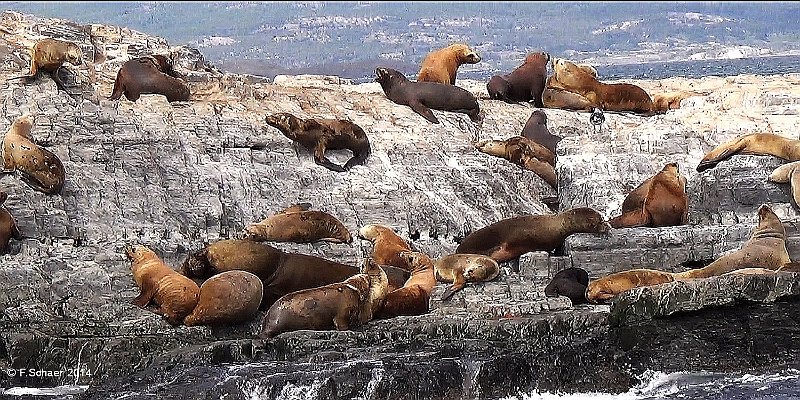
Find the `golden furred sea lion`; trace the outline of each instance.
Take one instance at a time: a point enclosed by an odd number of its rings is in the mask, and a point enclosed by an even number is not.
[[[298,243],[310,243],[320,241],[335,243],[352,243],[352,236],[347,227],[335,217],[323,211],[310,211],[311,203],[298,203],[245,228],[244,234],[247,239],[258,241],[293,242]]]
[[[474,145],[477,150],[484,153],[505,159],[517,165],[526,170],[532,171],[541,178],[548,184],[556,190],[558,186],[558,181],[554,167],[555,163],[555,155],[543,146],[531,140],[521,136],[515,136],[505,140],[485,140],[478,142]]]
[[[696,168],[697,172],[701,172],[713,168],[719,163],[728,159],[737,154],[748,155],[770,155],[784,159],[788,161],[800,161],[800,140],[787,138],[779,135],[768,133],[753,133],[739,136],[724,143],[719,145],[705,155]]]
[[[0,190],[0,255],[6,254],[8,252],[10,239],[22,240],[22,236],[13,217],[7,209],[3,205],[6,200],[7,200],[8,196],[6,192]]]
[[[390,228],[386,226],[377,224],[369,224],[360,228],[357,235],[362,239],[370,241],[373,245],[373,249],[371,257],[380,265],[389,265],[405,269],[411,271],[412,267],[408,262],[408,257],[401,257],[401,252],[408,252],[412,251],[410,245]]]
[[[7,173],[18,171],[23,181],[34,189],[49,195],[61,193],[65,180],[65,171],[61,160],[53,153],[35,143],[31,134],[33,119],[30,114],[26,114],[16,119],[7,132],[2,141],[2,149],[3,171]]]
[[[681,174],[677,163],[668,163],[658,173],[644,181],[625,198],[622,205],[622,215],[611,219],[609,223],[613,228],[634,227],[646,226],[651,227],[661,227],[683,225],[688,224],[688,197],[685,190],[687,182],[686,178]]]
[[[428,313],[430,296],[436,283],[433,261],[424,253],[409,251],[403,251],[399,255],[411,269],[411,275],[401,288],[389,292],[386,296],[384,304],[374,317],[378,319],[384,319],[404,315],[412,316]]]
[[[672,282],[676,279],[673,273],[649,269],[632,269],[630,270],[613,273],[597,280],[590,281],[586,289],[586,299],[592,303],[600,303],[609,301],[616,296],[621,293],[637,287],[649,286]]]
[[[31,61],[30,69],[28,75],[16,77],[11,79],[22,79],[27,83],[36,79],[37,75],[41,72],[49,74],[59,89],[71,94],[66,88],[64,84],[59,77],[58,72],[65,62],[78,66],[83,65],[83,54],[81,48],[76,44],[72,42],[49,38],[45,38],[36,42],[30,51]]]
[[[604,111],[615,111],[620,112],[629,111],[640,114],[647,115],[653,115],[653,103],[649,94],[640,87],[632,84],[622,83],[607,84],[599,81],[584,69],[565,59],[554,58],[552,62],[555,78],[564,89],[581,95],[600,107]]]
[[[456,43],[443,48],[433,51],[426,56],[423,61],[417,78],[417,82],[435,82],[444,84],[455,85],[457,70],[463,64],[474,64],[481,61],[481,57],[465,43]]]
[[[247,271],[233,270],[215,275],[204,281],[200,287],[199,298],[197,304],[189,315],[185,317],[184,322],[186,326],[206,325],[213,326],[225,326],[245,323],[255,318],[258,313],[263,294],[263,284],[259,277]]]
[[[434,269],[437,281],[453,284],[441,295],[441,300],[445,300],[449,298],[454,294],[462,289],[470,282],[485,282],[493,280],[499,275],[500,269],[497,261],[485,255],[479,254],[460,253],[444,256],[434,261]]]

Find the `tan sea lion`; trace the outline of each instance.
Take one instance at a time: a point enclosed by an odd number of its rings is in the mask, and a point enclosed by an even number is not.
[[[429,304],[430,296],[436,284],[433,261],[424,253],[409,251],[403,251],[399,255],[411,269],[411,275],[401,288],[389,292],[386,296],[384,304],[374,317],[378,319],[384,319],[404,315],[412,316],[426,314],[429,310]]]
[[[668,163],[656,174],[652,177],[647,179],[630,193],[623,202],[621,215],[608,221],[613,228],[634,227],[660,227],[684,225],[688,223],[688,197],[685,191],[687,180],[679,171],[678,163]]]
[[[674,281],[676,279],[673,273],[649,269],[632,269],[630,270],[613,273],[602,278],[590,281],[586,290],[586,297],[589,302],[594,303],[602,303],[610,300],[621,293],[637,287],[650,286]]]
[[[533,251],[546,251],[551,252],[561,246],[566,238],[573,233],[608,233],[609,225],[604,221],[602,216],[594,209],[584,207],[571,209],[555,215],[530,215],[507,218],[489,225],[467,235],[457,248],[455,253],[484,254],[499,262],[503,262],[518,258],[522,254]]]
[[[33,119],[30,114],[26,114],[16,119],[3,138],[2,145],[3,172],[7,173],[18,171],[22,180],[34,189],[49,195],[61,193],[65,179],[65,171],[61,160],[53,153],[35,143],[31,134]]]
[[[344,172],[356,165],[364,164],[371,151],[370,143],[364,130],[359,126],[349,120],[333,119],[305,119],[299,118],[289,113],[278,113],[267,116],[265,120],[267,124],[278,129],[284,136],[301,145],[313,154],[315,163],[335,172]],[[325,155],[325,150],[344,150],[350,150],[353,156],[342,166],[332,163]]]
[[[131,303],[144,309],[152,300],[159,306],[154,312],[165,317],[168,322],[173,325],[179,325],[193,310],[198,302],[200,289],[195,282],[173,270],[168,266],[151,250],[144,246],[126,246],[126,254],[132,262],[131,268],[133,279],[142,292]]]
[[[701,93],[690,91],[673,91],[675,92],[656,93],[652,95],[653,105],[653,111],[659,113],[663,113],[673,109],[679,109],[681,105],[682,100],[694,96],[699,96],[703,94]]]
[[[522,64],[513,70],[511,73],[501,76],[496,75],[492,77],[487,85],[487,91],[491,99],[498,99],[509,103],[533,101],[536,107],[543,107],[542,100],[542,93],[545,87],[545,81],[547,77],[547,65],[550,60],[549,54],[542,52],[534,52],[528,54]]]
[[[558,180],[554,169],[555,157],[553,153],[543,146],[531,140],[521,136],[516,136],[505,140],[484,140],[476,143],[475,148],[480,152],[506,159],[522,168],[533,172],[541,178],[552,187],[557,189],[558,185]]]
[[[555,156],[557,143],[563,138],[559,136],[551,134],[547,126],[547,114],[542,110],[538,109],[533,111],[519,135],[543,146],[553,154],[553,164],[555,167]]]
[[[165,96],[168,102],[181,101],[189,101],[191,92],[187,84],[174,69],[171,61],[164,55],[153,55],[152,56],[140,57],[126,61],[117,73],[112,93],[108,100],[119,100],[123,94],[128,100],[134,102],[138,100],[141,94],[157,94]]]
[[[401,252],[408,252],[412,251],[410,245],[390,228],[384,225],[370,224],[360,228],[357,235],[362,239],[370,241],[373,245],[373,249],[371,257],[380,265],[388,265],[401,268],[410,271],[414,268],[407,262],[408,257],[401,257]]]
[[[289,293],[277,300],[268,310],[259,336],[263,338],[272,338],[282,333],[300,330],[348,330],[356,328],[371,320],[381,307],[388,292],[388,280],[386,274],[380,266],[372,260],[367,258],[360,273],[341,282]]]
[[[594,103],[582,95],[577,93],[572,92],[562,87],[555,78],[555,75],[551,75],[547,80],[542,96],[543,107],[548,108],[568,110],[586,111],[590,111],[599,105]]]
[[[796,161],[782,165],[775,169],[769,176],[767,180],[770,182],[779,183],[789,183],[791,188],[792,196],[795,206],[800,207],[800,169],[796,168],[800,165],[800,161]]]
[[[67,41],[49,38],[45,38],[36,42],[30,51],[31,61],[30,69],[28,75],[12,78],[10,79],[17,79],[22,78],[26,82],[34,81],[40,72],[44,72],[51,76],[57,87],[71,94],[66,88],[64,84],[58,76],[58,72],[65,62],[78,66],[83,65],[83,54],[81,49],[77,44]]]
[[[481,61],[481,57],[465,43],[456,43],[443,48],[433,51],[426,56],[423,61],[417,78],[417,82],[435,82],[444,84],[455,85],[457,70],[463,64],[474,64]]]
[[[206,325],[213,326],[225,326],[245,323],[255,318],[258,313],[263,294],[263,284],[259,277],[247,271],[232,270],[215,275],[208,279],[200,286],[199,299],[194,309],[183,321],[186,326]]]
[[[433,82],[411,82],[401,73],[393,69],[378,67],[376,71],[376,82],[380,83],[385,96],[391,101],[397,104],[409,106],[412,110],[423,117],[431,123],[438,124],[438,120],[431,110],[432,109],[462,113],[467,114],[473,122],[481,122],[483,118],[477,99],[472,93],[458,86]]]
[[[705,155],[696,168],[697,172],[701,172],[713,168],[719,163],[728,159],[736,154],[749,155],[770,155],[784,159],[788,161],[800,161],[800,140],[790,139],[779,135],[767,133],[744,134],[719,145]]]
[[[3,191],[0,191],[0,255],[6,254],[8,252],[10,239],[22,240],[22,236],[13,217],[8,210],[8,209],[3,206],[8,197],[7,193]]]
[[[462,253],[460,254],[453,254],[442,257],[434,261],[435,275],[438,281],[453,284],[441,295],[441,300],[447,300],[454,294],[464,288],[468,282],[485,282],[493,280],[499,275],[500,269],[497,261],[485,255],[477,254]]]
[[[311,203],[299,203],[266,218],[260,222],[245,227],[244,234],[247,239],[258,241],[293,242],[298,243],[310,243],[320,241],[335,243],[352,243],[352,236],[346,226],[334,216],[322,211],[310,211]]]

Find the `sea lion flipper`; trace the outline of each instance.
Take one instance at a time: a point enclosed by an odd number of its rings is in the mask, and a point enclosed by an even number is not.
[[[418,101],[409,102],[409,107],[418,114],[422,116],[427,120],[432,123],[437,124],[440,122],[439,121],[430,108]]]
[[[777,271],[780,272],[800,272],[800,262],[789,262],[780,267]]]
[[[39,179],[23,170],[20,169],[20,179],[34,189],[49,195],[57,194],[60,191],[61,187],[60,185],[44,185]]]
[[[792,195],[794,201],[796,206],[800,207],[800,172],[798,172],[797,168],[794,168],[791,173],[790,179],[790,183]]]
[[[345,169],[343,167],[333,163],[324,155],[326,148],[326,144],[327,144],[325,140],[320,140],[317,144],[314,151],[314,159],[316,164],[323,166],[333,171],[338,172],[345,172]]]
[[[609,224],[615,229],[633,227],[639,227],[647,225],[650,222],[649,213],[643,210],[634,210],[636,211],[631,211],[609,220]]]
[[[156,292],[156,287],[148,280],[142,281],[141,293],[137,297],[132,300],[132,304],[144,309],[149,304]]]

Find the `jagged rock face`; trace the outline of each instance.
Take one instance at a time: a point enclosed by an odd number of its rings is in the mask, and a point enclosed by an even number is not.
[[[45,35],[77,42],[84,51],[90,70],[67,66],[67,80],[83,94],[71,98],[45,76],[27,86],[15,80],[0,88],[0,132],[5,132],[16,117],[30,111],[35,117],[34,140],[58,155],[68,177],[61,195],[48,197],[27,187],[16,174],[0,175],[0,188],[10,194],[6,204],[25,237],[0,258],[0,367],[58,368],[83,362],[95,373],[85,382],[100,383],[130,372],[121,366],[151,366],[149,379],[177,364],[281,360],[323,362],[326,353],[345,361],[383,353],[383,364],[396,364],[401,349],[470,358],[473,347],[509,340],[509,346],[491,347],[490,353],[515,349],[520,355],[494,358],[476,379],[484,394],[497,389],[500,377],[525,370],[525,387],[573,389],[604,387],[615,390],[631,386],[631,374],[617,369],[605,387],[603,374],[576,383],[564,376],[540,385],[546,361],[581,362],[581,346],[566,347],[543,361],[529,361],[577,338],[598,346],[598,357],[607,358],[615,345],[608,340],[607,306],[571,306],[568,298],[545,298],[542,291],[550,276],[569,266],[585,268],[593,278],[634,266],[678,270],[684,261],[712,259],[748,240],[760,203],[768,203],[786,223],[790,256],[798,256],[796,214],[787,185],[766,184],[766,176],[782,162],[770,157],[737,156],[700,175],[693,169],[707,150],[736,135],[767,130],[793,137],[800,97],[797,75],[636,81],[648,91],[694,90],[710,94],[685,100],[682,109],[650,118],[609,113],[599,132],[589,125],[587,113],[547,109],[549,131],[565,138],[557,146],[558,193],[531,172],[477,151],[471,143],[484,139],[505,139],[519,133],[535,107],[489,100],[484,82],[458,81],[477,96],[486,119],[478,126],[462,114],[434,111],[442,123],[433,126],[415,113],[386,99],[377,83],[354,85],[336,77],[276,77],[275,83],[256,77],[225,74],[208,64],[197,50],[169,47],[167,41],[127,29],[5,13],[0,16],[6,42],[0,46],[0,77],[6,79],[28,71],[28,48]],[[465,234],[501,219],[522,214],[552,213],[541,199],[557,195],[560,211],[579,206],[592,206],[608,218],[617,215],[627,192],[674,160],[689,180],[690,227],[617,229],[606,235],[577,234],[569,237],[562,256],[533,253],[521,257],[518,273],[509,264],[494,282],[468,286],[445,303],[437,300],[446,285],[437,285],[430,315],[371,322],[359,332],[286,335],[268,344],[250,341],[261,322],[228,329],[171,327],[158,317],[129,303],[138,294],[122,247],[135,243],[147,245],[174,267],[205,243],[231,237],[248,225],[299,201],[337,216],[353,232],[365,224],[385,224],[433,258],[451,253]],[[302,117],[350,119],[367,131],[373,151],[366,164],[338,174],[313,163],[313,156],[264,123],[265,115],[287,111]],[[144,95],[135,103],[106,101],[120,65],[135,56],[168,52],[174,54],[176,67],[189,81],[193,101],[169,104],[161,95]],[[437,370],[441,380],[414,381],[433,398],[459,398],[464,392],[465,367],[446,361],[423,364],[419,367],[385,368],[409,380],[421,371]],[[354,264],[371,251],[366,241],[352,246],[333,244],[292,245],[280,243],[280,248]],[[359,369],[355,385],[367,385],[375,369]],[[382,379],[376,393],[406,384],[399,376],[394,384]],[[657,306],[635,316],[670,315]],[[328,157],[341,164],[351,154],[333,151]],[[646,322],[671,333],[668,322]],[[529,347],[515,347],[532,337],[540,338]],[[700,290],[716,295],[710,284]]]

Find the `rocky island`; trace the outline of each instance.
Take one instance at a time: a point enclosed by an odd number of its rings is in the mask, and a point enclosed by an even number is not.
[[[122,27],[90,25],[7,12],[0,15],[1,132],[25,112],[34,115],[33,138],[62,159],[68,177],[61,193],[52,197],[30,189],[15,173],[0,175],[0,189],[10,195],[5,203],[23,235],[0,260],[0,389],[13,396],[17,387],[80,386],[78,398],[276,398],[293,394],[306,398],[425,399],[496,398],[533,390],[621,392],[633,387],[645,371],[767,372],[800,367],[799,275],[791,274],[716,277],[635,289],[618,296],[610,305],[573,305],[566,297],[546,298],[542,290],[554,273],[571,266],[582,267],[595,279],[612,272],[640,267],[676,271],[740,247],[756,224],[758,206],[768,204],[785,224],[790,258],[800,260],[799,217],[789,186],[766,182],[768,174],[784,161],[768,156],[737,156],[709,171],[697,173],[694,166],[715,145],[745,133],[770,132],[794,139],[800,110],[800,74],[627,81],[652,92],[689,90],[704,94],[684,100],[680,109],[649,117],[609,112],[599,129],[589,123],[589,113],[547,109],[549,131],[565,138],[557,146],[557,191],[531,172],[475,150],[474,141],[517,136],[535,107],[489,100],[484,81],[457,81],[477,96],[486,118],[478,125],[462,114],[434,111],[441,124],[430,124],[410,109],[388,101],[377,83],[357,84],[331,76],[278,76],[274,80],[225,73],[206,62],[199,51]],[[146,244],[174,268],[206,243],[235,236],[245,226],[299,201],[336,215],[353,232],[370,222],[388,225],[431,258],[450,254],[467,233],[512,215],[552,213],[587,205],[609,218],[618,215],[625,195],[669,162],[677,162],[688,180],[689,225],[675,227],[614,229],[607,235],[576,234],[569,237],[562,254],[528,253],[515,265],[505,265],[496,281],[467,287],[445,302],[433,301],[428,315],[372,321],[356,331],[287,333],[269,341],[256,338],[262,317],[245,326],[222,328],[171,326],[160,317],[130,304],[138,293],[123,248],[130,244]],[[266,114],[289,112],[308,117],[350,119],[366,130],[373,152],[364,165],[340,174],[315,164],[310,154],[264,123]],[[145,95],[136,102],[107,100],[120,65],[133,57],[172,52],[192,91],[192,101],[169,103],[161,95]],[[82,47],[86,67],[66,66],[65,81],[79,94],[67,94],[45,75],[29,85],[9,79],[27,72],[30,46],[45,36],[71,41]],[[353,244],[278,244],[282,250],[316,255],[354,265],[370,252],[369,242],[356,240]],[[437,300],[447,284],[438,284],[432,297]],[[333,154],[339,165],[350,153]],[[558,198],[553,210],[544,200]]]

